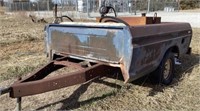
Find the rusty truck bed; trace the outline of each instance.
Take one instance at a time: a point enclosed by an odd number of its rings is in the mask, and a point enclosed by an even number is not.
[[[50,24],[46,29],[46,41],[47,51],[50,56],[52,56],[55,54],[66,55],[70,57],[82,60],[93,61],[93,62],[98,61],[104,62],[112,66],[121,68],[125,82],[129,82],[138,78],[156,69],[161,61],[167,49],[171,47],[175,48],[179,55],[181,55],[187,52],[190,43],[192,32],[190,24],[186,23],[168,23],[152,24],[132,26],[127,26],[121,23],[76,23],[67,22],[59,24]]]

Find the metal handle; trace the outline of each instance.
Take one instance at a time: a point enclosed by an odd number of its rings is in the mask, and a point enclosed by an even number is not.
[[[155,11],[154,15],[152,23],[153,21],[153,24],[156,23],[157,13]]]

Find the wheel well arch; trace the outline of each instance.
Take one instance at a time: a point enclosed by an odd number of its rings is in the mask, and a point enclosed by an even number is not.
[[[178,46],[173,46],[169,48],[166,52],[170,51],[171,52],[175,54],[175,56],[179,57],[179,50]]]
[[[179,56],[179,50],[178,46],[174,45],[175,46],[172,46],[168,48],[167,49],[164,53],[161,60],[159,61],[159,65],[160,64],[162,60],[165,56],[167,53],[171,52],[175,55],[174,56],[178,58]]]

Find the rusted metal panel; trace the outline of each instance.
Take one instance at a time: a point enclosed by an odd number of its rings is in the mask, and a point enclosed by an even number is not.
[[[57,53],[62,53],[68,55],[72,55],[76,57],[82,58],[86,58],[89,60],[93,60],[105,62],[111,65],[114,65],[121,68],[125,82],[128,82],[136,79],[156,69],[161,61],[166,51],[171,47],[178,47],[180,55],[187,52],[191,39],[192,33],[191,26],[187,23],[165,23],[150,25],[143,25],[131,27],[122,25],[117,26],[116,23],[108,24],[110,23],[96,24],[81,24],[75,25],[75,23],[71,24],[66,23],[61,25],[53,26],[49,26],[49,36],[48,37],[49,47]],[[183,44],[182,41],[186,41]]]
[[[124,21],[130,25],[131,26],[143,25],[152,24],[156,24],[161,23],[161,17],[117,17],[120,19]],[[97,23],[100,19],[100,17],[97,17],[96,19]],[[107,20],[106,18],[105,20]]]
[[[132,40],[133,48],[132,54],[131,63],[129,71],[130,81],[134,80],[148,73],[149,73],[157,68],[163,58],[164,55],[169,48],[173,47],[177,47],[179,50],[179,54],[181,55],[186,53],[189,46],[192,35],[192,31],[190,25],[187,23],[165,23],[161,24],[144,26],[138,26],[130,28],[132,36]],[[186,42],[182,43],[182,41],[184,38]]]

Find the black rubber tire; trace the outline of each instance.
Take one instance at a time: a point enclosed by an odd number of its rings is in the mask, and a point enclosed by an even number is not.
[[[174,59],[174,54],[172,52],[168,51],[165,55],[160,64],[156,70],[152,72],[151,78],[153,82],[153,83],[160,84],[168,85],[171,84],[172,81],[174,77],[174,64],[175,66]],[[166,66],[165,66],[167,63],[168,61],[170,65],[169,64],[170,68],[169,69],[169,73],[165,75],[164,74],[166,70]]]

